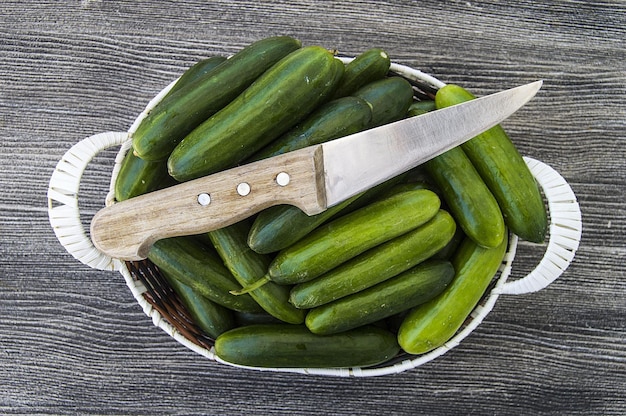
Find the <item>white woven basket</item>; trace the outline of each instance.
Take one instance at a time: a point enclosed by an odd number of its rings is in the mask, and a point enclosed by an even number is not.
[[[121,146],[114,165],[109,191],[104,202],[107,206],[114,203],[114,186],[121,163],[131,145],[130,137],[140,122],[174,85],[174,81],[153,98],[127,132],[112,132],[97,134],[84,139],[69,149],[57,165],[49,183],[48,196],[50,223],[58,239],[68,252],[81,262],[95,269],[119,271],[146,315],[152,318],[154,324],[186,347],[212,360],[232,365],[219,359],[215,354],[211,343],[197,338],[184,329],[186,325],[171,321],[185,321],[184,313],[173,318],[168,311],[173,307],[159,307],[155,300],[158,295],[137,276],[143,273],[141,264],[126,263],[103,254],[94,247],[81,222],[78,204],[78,191],[82,175],[90,161],[102,150],[115,146]],[[512,281],[507,281],[511,273],[518,242],[517,235],[510,234],[509,247],[499,271],[486,294],[458,333],[444,345],[428,353],[417,356],[403,354],[380,366],[367,368],[253,368],[264,371],[274,371],[349,377],[377,376],[398,373],[417,367],[434,359],[456,346],[478,326],[493,308],[500,294],[520,294],[538,291],[546,287],[563,273],[572,261],[580,241],[582,229],[581,212],[574,193],[563,177],[549,166],[537,160],[525,157],[526,162],[542,189],[548,204],[550,222],[549,239],[544,256],[533,270],[525,277]],[[436,90],[445,84],[430,75],[403,65],[392,63],[391,71],[426,89]],[[353,58],[340,58],[347,63]]]

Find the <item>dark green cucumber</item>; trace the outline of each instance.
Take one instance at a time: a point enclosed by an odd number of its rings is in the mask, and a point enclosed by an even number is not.
[[[150,161],[139,158],[131,148],[125,156],[116,179],[115,186],[115,196],[117,201],[121,201],[160,189],[176,184],[176,182],[169,174],[167,168],[167,160]],[[184,72],[167,94],[166,97],[174,93],[186,85],[196,82],[201,82],[205,76],[209,73],[217,66],[226,60],[226,57],[214,56],[200,61],[195,64]]]
[[[271,258],[253,251],[248,247],[246,240],[250,226],[246,220],[227,227],[210,232],[209,236],[218,253],[232,274],[242,286],[247,286],[263,277],[267,271]],[[268,313],[281,321],[293,324],[301,324],[304,320],[304,312],[295,308],[288,302],[289,292],[289,287],[270,282],[248,294]],[[239,296],[248,296],[244,294]]]
[[[275,140],[255,154],[251,160],[258,160],[285,153],[345,136],[358,132],[367,128],[372,118],[372,112],[366,101],[356,97],[343,97],[331,101],[322,105],[296,126]]]
[[[281,59],[301,46],[300,41],[284,36],[262,39],[246,47],[212,70],[203,82],[186,85],[157,104],[140,124],[133,136],[133,147],[138,156],[147,160],[166,159],[178,143],[189,133],[213,114],[220,110],[241,93],[261,75]]]
[[[465,238],[451,260],[456,274],[451,284],[439,295],[433,299],[412,309],[403,320],[398,333],[398,340],[403,349],[410,354],[423,354],[440,346],[452,338],[470,314],[477,304],[500,267],[506,251],[508,240],[504,239],[498,247],[489,249],[479,246],[471,238]]]
[[[407,114],[410,117],[421,115],[436,109],[435,101],[429,100],[423,100],[421,101],[414,101],[409,107]]]
[[[329,99],[330,95],[344,71],[344,65],[327,50],[318,46],[308,46],[291,53],[262,75],[247,89],[224,108],[192,131],[176,146],[168,160],[168,169],[171,176],[180,181],[185,181],[213,173],[240,163],[295,125],[321,104]]]
[[[236,328],[221,335],[215,342],[215,352],[220,359],[234,364],[257,367],[284,368],[336,368],[365,367],[383,363],[396,356],[399,351],[395,335],[388,331],[374,326],[367,326],[331,336],[319,336],[311,333],[304,325],[269,324],[267,325],[254,325]]]
[[[315,278],[363,252],[382,243],[405,233],[427,222],[439,211],[440,200],[431,190],[420,190],[403,192],[375,202],[323,225],[293,245],[278,253],[269,267],[268,276],[271,280],[283,284],[301,283]]]
[[[200,295],[197,291],[186,285],[162,270],[161,271],[163,275],[176,293],[189,313],[194,323],[205,332],[205,334],[214,339],[222,333],[234,328],[236,326],[233,311],[218,304]]]
[[[217,56],[213,56],[208,58],[200,60],[186,70],[179,78],[169,91],[166,96],[174,93],[188,84],[203,81],[207,75],[216,67],[226,61],[227,57]]]
[[[383,50],[379,48],[372,48],[358,55],[346,65],[345,72],[334,94],[335,98],[346,96],[352,94],[360,88],[368,84],[384,77],[389,71],[391,62],[387,53]]]
[[[254,313],[234,312],[234,316],[235,322],[237,327],[258,324],[280,324],[285,323],[264,311],[259,313]]]
[[[519,152],[502,127],[498,125],[462,144],[463,149],[493,194],[501,209],[507,227],[515,234],[525,240],[537,243],[544,242],[548,225],[547,214],[540,190],[534,178]],[[436,95],[436,104],[439,109],[474,99],[473,95],[458,85],[449,84],[439,90]]]
[[[122,201],[176,184],[176,182],[168,173],[166,161],[150,161],[144,160],[135,155],[131,147],[121,163],[120,169],[116,178],[114,187],[115,197],[117,201]]]
[[[433,218],[423,225],[409,232],[377,246],[342,264],[317,278],[293,287],[290,294],[290,301],[294,306],[304,309],[313,308],[366,289],[395,276],[424,261],[442,249],[453,237],[456,227],[454,219],[447,212],[440,210]]]
[[[452,280],[455,273],[451,262],[430,260],[417,265],[398,275],[367,289],[312,309],[308,312],[305,322],[310,331],[319,335],[330,335],[373,323],[414,307],[430,300],[442,292]]]
[[[194,290],[199,294],[214,302],[233,310],[248,312],[258,312],[263,309],[249,296],[237,296],[230,293],[232,291],[240,290],[241,286],[226,268],[213,249],[202,244],[193,237],[177,237],[157,241],[150,249],[148,257],[156,266],[170,277],[177,279]]]
[[[284,249],[294,244],[324,223],[338,216],[343,215],[364,206],[403,178],[398,176],[380,184],[345,201],[327,209],[319,214],[309,216],[295,206],[289,205],[280,205],[268,208],[259,213],[253,222],[248,239],[248,245],[255,251],[262,253],[273,253]]]
[[[485,247],[498,247],[505,237],[505,224],[499,205],[465,153],[460,147],[456,147],[430,160],[423,165],[442,195],[450,211],[465,234],[478,244]]]
[[[397,77],[389,77],[371,83],[361,88],[352,94],[352,95],[363,99],[370,104],[372,111],[372,121],[370,127],[374,127],[393,122],[406,117],[407,111],[413,100],[413,90],[411,84],[403,78]]]

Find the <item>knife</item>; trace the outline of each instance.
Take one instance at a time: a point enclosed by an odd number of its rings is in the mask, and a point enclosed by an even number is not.
[[[161,238],[198,234],[221,228],[242,220],[272,205],[287,204],[295,205],[309,215],[314,215],[359,193],[411,169],[464,142],[503,121],[530,100],[542,86],[542,80],[531,83],[449,107],[273,157],[237,167],[117,203],[102,209],[93,217],[90,230],[91,238],[96,248],[111,257],[123,260],[140,260],[146,258],[152,244]]]

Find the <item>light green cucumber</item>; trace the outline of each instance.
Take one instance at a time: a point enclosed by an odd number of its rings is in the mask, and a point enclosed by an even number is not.
[[[292,284],[301,283],[315,278],[367,250],[418,227],[432,218],[439,210],[440,200],[432,191],[422,189],[418,190],[403,192],[375,202],[325,224],[318,228],[301,240],[277,254],[269,267],[268,276],[272,281],[282,284]]]
[[[537,243],[544,242],[548,225],[547,214],[541,193],[536,181],[516,147],[502,127],[498,125],[460,145],[496,199],[501,209],[507,227],[515,234],[525,240]],[[435,100],[438,108],[443,108],[474,99],[473,95],[458,85],[448,84],[437,92]]]
[[[439,347],[453,337],[478,303],[501,265],[508,243],[506,239],[502,241],[500,245],[494,248],[485,248],[478,245],[470,238],[465,238],[451,260],[456,273],[452,282],[443,292],[433,299],[412,309],[403,320],[398,333],[398,340],[404,351],[413,354],[422,354]]]
[[[305,322],[311,332],[321,335],[330,335],[373,323],[414,307],[430,300],[442,292],[454,277],[454,269],[450,262],[433,260],[421,263],[396,276],[382,282],[370,288],[312,309],[308,312]]]
[[[464,233],[478,244],[485,247],[498,247],[505,237],[506,229],[500,208],[496,200],[464,152],[460,147],[456,147],[430,160],[423,165],[441,194],[449,210]]]
[[[290,295],[290,302],[295,306],[302,309],[314,308],[366,289],[395,276],[426,260],[442,249],[453,237],[456,227],[454,220],[447,212],[440,210],[433,218],[423,225],[402,235],[377,246],[367,251],[314,279],[297,285],[292,288]]]

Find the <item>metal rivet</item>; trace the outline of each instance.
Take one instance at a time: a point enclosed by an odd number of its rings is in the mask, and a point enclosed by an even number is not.
[[[239,195],[244,196],[248,195],[250,193],[251,189],[250,185],[244,181],[237,186],[237,191]]]
[[[202,193],[200,194],[199,194],[197,199],[199,204],[203,206],[206,206],[210,204],[211,200],[211,198],[209,194],[207,193]]]
[[[288,185],[290,181],[290,177],[288,173],[284,172],[280,172],[276,177],[276,181],[279,186],[284,186]]]

